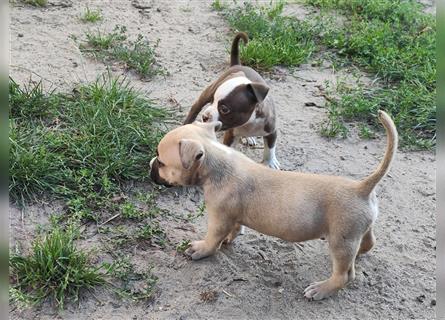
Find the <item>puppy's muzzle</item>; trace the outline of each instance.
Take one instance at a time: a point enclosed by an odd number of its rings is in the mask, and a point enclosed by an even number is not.
[[[159,163],[156,157],[150,161],[150,176],[153,182],[154,182],[157,184],[162,185],[166,187],[171,187],[173,186],[159,176]]]

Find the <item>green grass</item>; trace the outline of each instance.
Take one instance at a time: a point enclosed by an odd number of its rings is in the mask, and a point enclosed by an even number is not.
[[[281,14],[284,6],[284,2],[279,2],[275,5],[258,7],[250,3],[245,2],[243,6],[229,7],[213,5],[218,7],[233,29],[246,32],[250,40],[247,46],[241,47],[240,56],[243,64],[262,70],[269,70],[273,67],[279,65],[293,67],[305,62],[310,58],[315,48],[315,44],[313,39],[314,31],[314,27],[309,23],[286,17]]]
[[[38,7],[45,7],[47,5],[48,1],[46,0],[23,0],[24,3],[27,4]]]
[[[187,239],[186,240],[182,240],[176,247],[176,251],[179,253],[183,253],[190,247],[191,241]]]
[[[128,256],[124,256],[118,253],[112,263],[104,263],[104,268],[107,268],[107,273],[117,279],[121,283],[118,285],[114,285],[114,290],[117,295],[122,298],[134,301],[144,300],[152,298],[158,279],[152,272],[151,267],[144,271],[136,271]]]
[[[95,10],[91,9],[87,6],[84,12],[80,18],[82,22],[87,23],[94,23],[102,20],[103,19],[102,14],[100,10]]]
[[[72,93],[44,93],[41,83],[21,88],[11,78],[9,85],[10,117],[9,189],[10,199],[20,204],[28,202],[47,196],[66,201],[68,212],[77,217],[95,220],[100,218],[98,213],[103,212],[109,215],[126,209],[113,199],[122,192],[122,185],[126,180],[141,181],[147,179],[150,158],[154,155],[156,146],[166,130],[162,123],[168,116],[167,112],[154,106],[151,101],[143,97],[131,87],[125,79],[117,79],[105,76],[95,82],[77,87]]]
[[[35,305],[40,303],[47,299],[50,299],[62,310],[66,301],[77,302],[82,291],[94,289],[97,286],[105,284],[105,277],[101,267],[94,266],[90,263],[88,255],[76,248],[74,241],[77,236],[76,232],[71,230],[65,231],[55,227],[47,236],[37,238],[34,242],[29,255],[24,255],[17,253],[11,254],[9,262],[11,285],[10,291],[12,301],[19,304],[31,305]]]
[[[321,128],[321,135],[332,137],[338,135],[345,137],[348,133],[347,122],[360,121],[362,128],[381,128],[376,116],[379,109],[384,109],[393,116],[401,138],[401,146],[412,149],[432,148],[436,142],[436,30],[434,17],[422,12],[422,6],[413,1],[373,0],[304,0],[307,4],[321,8],[320,14],[309,15],[303,22],[283,15],[283,2],[261,6],[256,6],[250,3],[221,8],[222,13],[233,29],[247,32],[252,41],[240,50],[243,63],[261,70],[268,70],[277,65],[294,66],[309,60],[316,52],[318,57],[327,48],[336,66],[357,66],[377,80],[371,85],[359,85],[354,88],[343,85],[338,87],[327,104],[328,118]],[[366,138],[373,135],[361,129],[360,135]],[[348,19],[334,19],[337,14]],[[211,5],[218,7],[219,3]]]
[[[214,0],[211,4],[211,8],[216,11],[224,11],[222,10],[226,9],[226,5],[224,4],[219,0]]]
[[[82,52],[89,54],[106,63],[114,61],[123,62],[127,69],[135,71],[144,78],[150,78],[156,75],[161,75],[166,74],[166,71],[158,65],[155,51],[158,43],[152,44],[139,33],[135,41],[128,40],[126,33],[127,31],[126,27],[117,25],[112,32],[106,33],[99,32],[86,32],[86,41],[79,45]]]
[[[189,221],[194,221],[199,218],[203,216],[204,214],[205,208],[206,210],[205,202],[202,202],[198,207],[196,212],[194,213],[188,213],[186,219]]]
[[[309,4],[319,7],[324,10],[320,23],[325,24],[325,31],[321,36],[321,42],[329,48],[333,48],[339,57],[345,58],[347,62],[355,64],[379,79],[379,86],[360,86],[354,89],[348,88],[339,91],[340,99],[329,104],[330,112],[330,122],[324,129],[328,136],[337,135],[337,129],[344,121],[357,120],[377,125],[376,115],[378,109],[383,109],[392,114],[401,136],[402,144],[411,148],[430,148],[435,145],[436,127],[436,34],[434,17],[422,12],[422,7],[414,1],[396,1],[384,0],[380,1],[362,0],[345,1],[307,0]],[[350,18],[344,24],[332,23],[327,17],[334,9]]]

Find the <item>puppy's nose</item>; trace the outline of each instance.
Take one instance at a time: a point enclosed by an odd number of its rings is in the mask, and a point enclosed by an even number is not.
[[[203,114],[202,117],[202,121],[205,122],[209,122],[211,120],[211,116],[207,114]]]
[[[155,156],[154,158],[152,158],[149,165],[150,165],[150,169],[151,169],[154,162],[156,158]]]

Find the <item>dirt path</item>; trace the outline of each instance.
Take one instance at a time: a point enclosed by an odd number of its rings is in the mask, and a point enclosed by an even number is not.
[[[435,283],[435,155],[429,152],[406,153],[399,151],[390,174],[379,185],[380,215],[375,228],[377,244],[373,252],[357,259],[357,280],[332,298],[318,302],[307,302],[301,292],[310,282],[330,276],[330,262],[326,242],[321,240],[305,242],[301,251],[293,244],[262,235],[250,230],[230,247],[225,247],[214,256],[199,262],[191,262],[169,250],[158,250],[136,246],[132,251],[132,262],[139,266],[154,265],[154,272],[159,278],[155,299],[146,303],[129,303],[115,299],[112,295],[99,291],[96,299],[90,296],[77,306],[71,306],[58,317],[48,305],[36,310],[12,311],[13,319],[289,319],[434,319]],[[130,1],[73,1],[73,6],[50,6],[46,9],[13,6],[11,10],[11,75],[19,82],[26,82],[32,70],[63,90],[68,90],[75,81],[90,81],[106,69],[103,64],[82,57],[69,35],[81,37],[85,30],[97,28],[80,23],[79,16],[87,4],[92,8],[101,8],[105,20],[98,25],[102,29],[111,30],[115,24],[126,25],[131,36],[141,33],[153,41],[160,39],[158,50],[159,61],[171,74],[166,77],[158,76],[150,82],[141,82],[135,74],[129,76],[134,85],[148,92],[161,105],[178,110],[171,102],[171,97],[180,103],[181,119],[201,90],[227,66],[230,38],[228,25],[203,1],[157,1],[137,1],[149,8],[143,10],[135,8]],[[368,141],[358,139],[355,135],[345,140],[327,140],[319,136],[318,126],[325,117],[325,108],[305,107],[305,102],[314,102],[319,106],[325,104],[317,86],[337,77],[329,66],[317,67],[303,65],[292,75],[285,69],[267,78],[278,106],[279,123],[277,155],[284,170],[332,174],[361,178],[373,170],[383,154],[385,146],[384,136]],[[49,213],[58,209],[50,206],[28,208],[23,214],[12,206],[10,212],[12,242],[29,243],[37,223],[44,223]],[[162,194],[160,205],[179,215],[195,211],[201,198],[193,189],[175,189]],[[198,239],[205,233],[206,216],[182,229],[179,222],[168,222],[164,226],[171,242],[177,242],[185,238]],[[219,293],[215,302],[200,301],[200,293],[213,289]],[[248,155],[259,161],[263,150],[249,148]],[[91,237],[86,244],[100,252],[100,243]],[[289,9],[300,14],[304,12],[295,4]],[[115,73],[121,73],[121,68],[115,67]],[[57,4],[70,2],[52,1]]]

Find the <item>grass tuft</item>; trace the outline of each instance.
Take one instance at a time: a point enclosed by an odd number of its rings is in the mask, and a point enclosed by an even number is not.
[[[81,218],[93,217],[95,212],[106,210],[110,213],[121,209],[113,199],[117,194],[121,194],[121,184],[127,180],[143,181],[148,175],[148,164],[165,129],[161,122],[168,117],[167,111],[155,107],[150,100],[145,99],[133,89],[125,79],[117,79],[105,76],[93,83],[79,86],[70,94],[43,93],[41,82],[23,90],[10,78],[10,166],[9,193],[12,200],[16,202],[31,201],[43,195],[47,195],[66,200],[69,211]]]
[[[104,274],[100,271],[101,267],[95,267],[90,264],[88,255],[78,250],[74,244],[74,240],[77,236],[75,232],[71,230],[66,231],[56,228],[44,237],[36,239],[32,247],[30,255],[26,256],[19,254],[12,254],[9,261],[12,285],[10,293],[13,301],[20,304],[38,304],[48,298],[52,299],[60,309],[63,309],[66,301],[78,301],[81,290],[93,289],[94,287],[105,283]]]
[[[393,116],[401,137],[401,144],[411,148],[432,148],[436,143],[436,34],[434,17],[422,12],[422,6],[412,1],[400,1],[384,0],[380,1],[362,0],[343,1],[307,0],[307,3],[321,8],[323,12],[319,21],[325,31],[320,35],[322,44],[335,50],[338,57],[359,66],[369,73],[373,73],[379,81],[377,86],[366,87],[360,86],[354,89],[342,87],[338,92],[340,96],[339,100],[328,103],[329,112],[329,121],[323,129],[325,133],[335,135],[344,121],[358,120],[377,126],[377,109],[384,109]],[[330,17],[334,9],[350,18],[343,23],[333,23]]]
[[[96,33],[86,32],[86,43],[79,44],[81,51],[92,55],[98,59],[106,63],[114,61],[119,61],[125,63],[127,69],[135,71],[145,78],[150,78],[156,75],[162,75],[167,74],[165,70],[158,66],[155,55],[155,52],[158,42],[153,45],[146,39],[142,35],[138,35],[136,41],[129,41],[126,34],[127,30],[125,26],[121,26],[117,25],[111,33],[104,33],[97,31]]]
[[[246,32],[250,39],[248,45],[241,48],[240,55],[243,64],[262,70],[269,70],[273,67],[279,65],[291,67],[296,66],[307,61],[315,49],[315,44],[313,38],[314,33],[313,28],[309,23],[283,16],[282,11],[285,3],[281,1],[274,5],[268,6],[257,7],[250,3],[246,3],[242,6],[237,6],[233,8],[221,7],[222,13],[226,18],[232,28],[237,30]]]
[[[134,301],[146,300],[152,298],[158,279],[157,277],[153,275],[151,268],[142,272],[135,269],[127,256],[118,255],[112,263],[104,263],[104,267],[107,269],[107,273],[116,278],[120,282],[119,286],[114,286],[117,295],[122,298]]]
[[[222,0],[214,0],[211,4],[211,8],[216,11],[224,11],[222,10],[226,9],[226,5],[225,4],[220,1]]]
[[[38,7],[45,7],[48,3],[48,1],[46,0],[24,0],[24,3],[27,4]]]
[[[100,10],[95,10],[91,9],[87,6],[84,12],[80,18],[82,22],[87,23],[94,23],[102,20],[103,19],[102,14]]]

